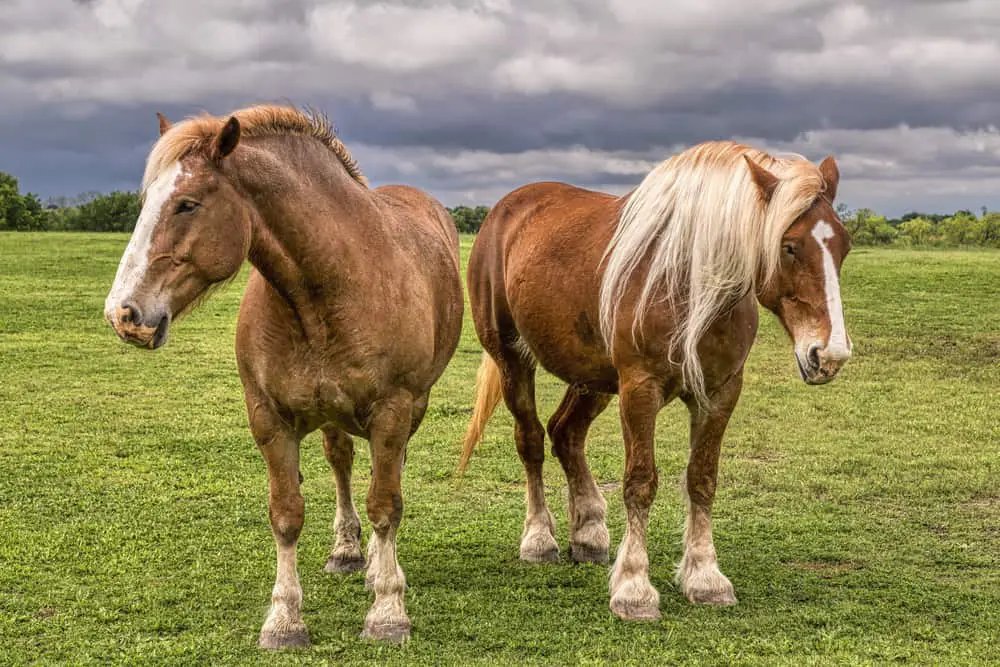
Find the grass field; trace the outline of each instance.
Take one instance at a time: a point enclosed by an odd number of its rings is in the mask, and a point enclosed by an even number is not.
[[[798,379],[789,345],[774,318],[767,314],[749,362],[743,398],[727,435],[715,511],[715,536],[722,569],[734,583],[741,604],[723,609],[692,607],[672,587],[672,566],[679,557],[682,510],[677,484],[687,455],[686,416],[678,405],[661,413],[657,442],[661,484],[650,525],[651,578],[661,592],[663,619],[658,625],[624,625],[608,609],[606,566],[527,565],[517,561],[523,508],[523,472],[514,450],[510,415],[499,410],[461,485],[452,476],[480,353],[468,319],[459,351],[433,396],[428,416],[409,447],[399,553],[410,587],[406,599],[414,636],[402,649],[358,640],[370,598],[360,573],[343,579],[321,572],[331,543],[335,488],[316,435],[305,440],[302,460],[307,513],[298,556],[306,620],[314,645],[311,652],[271,655],[254,648],[274,579],[274,548],[267,520],[266,469],[248,434],[232,346],[242,279],[172,330],[169,345],[153,354],[120,344],[102,319],[102,304],[127,238],[119,235],[0,234],[0,665],[36,662],[221,664],[315,662],[445,664],[495,663],[774,664],[886,663],[985,664],[1000,657],[1000,253],[855,249],[844,268],[844,301],[856,356],[832,385],[808,388]],[[609,501],[609,526],[615,546],[623,534],[621,434],[614,405],[595,423],[589,448],[593,469]],[[555,459],[547,459],[546,476],[565,554],[565,483]],[[552,412],[563,390],[544,374],[539,388],[543,421]],[[367,449],[359,447],[355,491],[360,507],[368,480]]]

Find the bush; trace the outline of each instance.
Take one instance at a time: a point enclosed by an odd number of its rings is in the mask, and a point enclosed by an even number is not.
[[[902,222],[898,227],[900,239],[912,245],[926,245],[932,242],[935,232],[935,224],[923,217],[915,217]]]
[[[847,216],[840,219],[847,228],[851,236],[853,243],[860,245],[885,245],[893,243],[898,236],[897,229],[890,225],[884,216],[877,215],[870,209],[862,208]]]

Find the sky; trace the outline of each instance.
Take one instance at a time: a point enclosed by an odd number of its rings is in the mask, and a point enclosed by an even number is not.
[[[257,102],[288,102],[320,108],[329,115],[373,184],[406,183],[425,188],[448,206],[488,204],[528,181],[557,180],[616,193],[628,192],[656,164],[688,146],[705,140],[734,139],[774,152],[795,152],[817,161],[832,153],[843,173],[838,198],[852,208],[870,207],[891,216],[912,210],[947,212],[960,208],[1000,207],[1000,3],[995,0],[871,0],[863,3],[814,0],[402,0],[385,2],[299,0],[0,0],[0,169],[18,176],[23,190],[49,197],[138,187],[146,154],[157,137],[157,110],[174,120],[205,110],[218,115]]]

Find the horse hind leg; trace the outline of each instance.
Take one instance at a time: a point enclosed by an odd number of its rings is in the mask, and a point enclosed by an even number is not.
[[[566,475],[568,486],[568,512],[570,524],[570,556],[574,562],[607,563],[610,540],[606,524],[606,502],[596,484],[587,463],[585,452],[585,440],[591,423],[607,406],[611,398],[608,394],[584,392],[575,387],[569,387],[560,406],[549,421],[548,430],[552,443],[553,454],[558,458]]]
[[[324,452],[334,474],[336,485],[337,506],[334,524],[334,546],[324,568],[325,572],[347,574],[364,569],[366,564],[361,548],[361,522],[353,501],[351,483],[354,454],[353,440],[344,432],[334,427],[323,430],[323,439]]]
[[[501,355],[493,355],[500,370],[503,398],[515,421],[515,444],[526,473],[526,516],[520,546],[520,559],[527,562],[554,562],[559,560],[559,551],[555,536],[555,521],[547,506],[544,493],[543,467],[545,430],[537,414],[534,387],[536,364],[522,343],[518,342],[510,346],[503,347]]]

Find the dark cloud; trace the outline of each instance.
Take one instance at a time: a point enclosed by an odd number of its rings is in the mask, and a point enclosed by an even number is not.
[[[624,192],[674,149],[708,139],[739,138],[767,148],[800,152],[814,159],[831,152],[840,159],[846,179],[840,191],[855,205],[879,205],[894,213],[911,206],[1000,205],[1000,140],[993,125],[1000,116],[1000,3],[982,0],[831,2],[824,0],[777,0],[770,2],[652,3],[634,0],[532,2],[528,0],[419,0],[375,3],[338,0],[171,0],[73,0],[26,0],[0,5],[0,169],[18,174],[24,186],[47,196],[135,186],[156,130],[155,111],[177,118],[203,110],[220,113],[257,101],[290,101],[327,110],[375,183],[401,179],[427,188],[449,203],[486,203],[527,180],[551,178]]]

